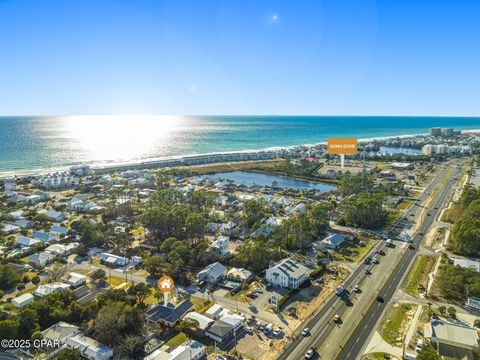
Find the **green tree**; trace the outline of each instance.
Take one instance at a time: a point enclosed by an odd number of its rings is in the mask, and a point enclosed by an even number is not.
[[[442,358],[438,353],[436,349],[432,345],[427,343],[428,344],[423,344],[421,351],[419,353],[416,358],[418,360],[442,360]]]
[[[260,222],[266,215],[266,208],[264,202],[256,200],[247,200],[244,204],[245,225],[252,227],[256,223]]]
[[[85,360],[78,349],[68,349],[68,348],[63,350],[54,357],[54,360]]]
[[[141,310],[128,304],[120,302],[114,302],[102,307],[100,310],[96,319],[94,328],[96,337],[100,342],[112,347],[125,336],[130,335],[135,335],[140,336],[142,333],[144,325],[143,314]]]
[[[145,260],[143,266],[146,271],[152,276],[154,277],[158,277],[162,275],[164,271],[163,270],[165,267],[165,262],[161,256],[151,256]]]
[[[147,284],[143,283],[138,283],[128,289],[127,293],[130,295],[134,296],[136,299],[137,303],[143,303],[146,298],[151,294],[151,289]]]
[[[386,213],[383,209],[383,197],[378,194],[369,194],[363,193],[353,198],[347,199],[345,202],[345,217],[347,224],[351,224],[357,226],[368,229],[377,229],[384,225],[386,220]]]
[[[346,175],[342,176],[340,180],[339,189],[344,195],[364,193],[370,193],[374,188],[374,184],[372,175],[366,174],[360,174],[356,176]]]
[[[9,290],[15,287],[20,280],[20,276],[18,272],[17,272],[12,268],[6,265],[1,265],[0,263],[0,290]]]

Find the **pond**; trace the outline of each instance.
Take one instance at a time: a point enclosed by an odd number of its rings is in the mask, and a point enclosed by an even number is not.
[[[317,190],[323,192],[331,191],[336,189],[336,187],[331,185],[286,177],[260,173],[241,171],[233,171],[231,172],[227,172],[205,175],[201,176],[201,178],[214,178],[219,180],[224,179],[232,180],[237,185],[243,184],[248,186],[252,185],[271,186],[274,181],[277,183],[276,186],[284,189],[290,188],[300,190]]]

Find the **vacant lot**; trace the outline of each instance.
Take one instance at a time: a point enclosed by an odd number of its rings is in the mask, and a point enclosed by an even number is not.
[[[411,304],[397,304],[390,307],[384,319],[385,319],[380,332],[384,340],[392,345],[400,344],[405,333],[404,329],[408,319],[412,314],[415,307]]]
[[[417,296],[422,288],[426,288],[428,283],[428,276],[435,266],[436,258],[435,256],[424,256],[422,255],[417,258],[412,269],[409,274],[406,280],[405,291],[413,296]]]

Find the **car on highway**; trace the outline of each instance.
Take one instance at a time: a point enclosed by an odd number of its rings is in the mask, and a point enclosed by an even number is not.
[[[427,213],[427,216],[431,216],[431,214],[429,213]]]
[[[301,333],[304,337],[309,335],[310,331],[310,330],[309,328],[305,328],[301,331],[303,332]]]
[[[310,349],[305,353],[304,358],[307,359],[313,359],[314,355],[314,351],[311,349]]]
[[[415,246],[413,244],[409,244],[408,248],[412,250],[415,250]]]
[[[337,323],[340,321],[340,317],[337,313],[333,318],[333,321]]]
[[[383,249],[377,250],[376,254],[377,253],[379,255],[385,256],[384,255],[386,254],[384,250]]]
[[[345,289],[345,288],[344,284],[340,284],[337,288],[336,291],[336,295],[340,296],[344,293]]]
[[[372,259],[372,262],[375,264],[379,264],[379,261],[376,257]]]
[[[378,302],[383,303],[384,302],[384,298],[380,295],[378,295],[376,299]]]
[[[370,269],[368,269],[365,271],[366,275],[371,275],[372,274]]]
[[[371,257],[367,257],[364,261],[365,266],[366,265],[370,264],[371,260]]]
[[[360,288],[359,285],[355,285],[354,290],[354,292],[359,293],[360,292]]]

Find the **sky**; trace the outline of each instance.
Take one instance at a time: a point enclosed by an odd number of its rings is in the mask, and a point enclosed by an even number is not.
[[[170,114],[293,115],[395,115],[480,116],[480,0],[165,0],[0,0],[0,115]]]

